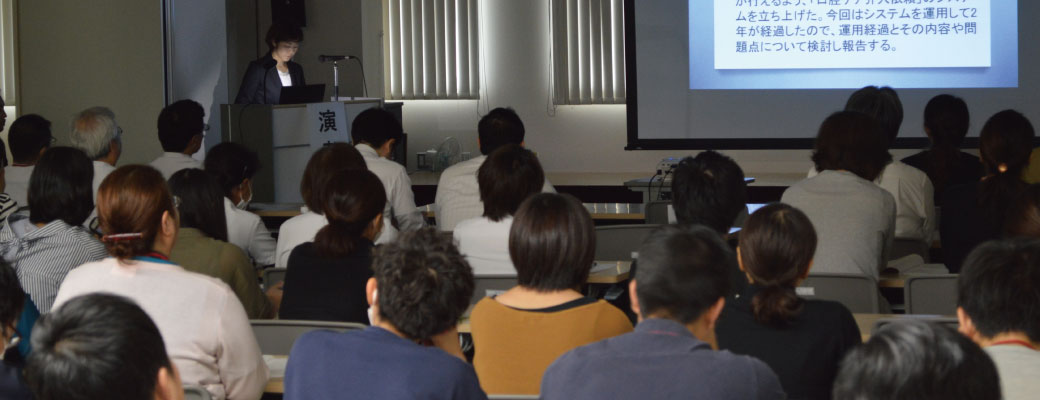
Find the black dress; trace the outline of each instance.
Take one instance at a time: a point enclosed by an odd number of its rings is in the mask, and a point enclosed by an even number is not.
[[[861,334],[850,311],[838,302],[815,300],[806,300],[802,311],[789,326],[781,329],[759,324],[754,318],[751,306],[752,297],[761,289],[756,285],[748,285],[740,294],[728,298],[715,328],[719,347],[734,353],[755,357],[769,365],[779,378],[790,399],[829,399],[840,361],[848,350],[861,343]]]
[[[943,261],[951,273],[959,273],[964,260],[973,249],[983,242],[999,238],[1003,228],[1003,215],[991,215],[979,202],[979,192],[981,183],[977,182],[969,184],[954,186],[947,190],[943,195],[944,203],[940,220],[940,233]],[[991,209],[1005,209],[1010,205],[1003,205]]]
[[[270,52],[259,59],[250,62],[235,100],[235,104],[280,104],[280,93],[283,86],[276,67],[277,62],[272,57]],[[287,64],[292,84],[291,86],[302,86],[306,84],[304,78],[302,66],[290,60]]]
[[[942,206],[942,195],[945,190],[956,185],[967,184],[978,182],[984,175],[984,168],[979,158],[971,154],[963,152],[959,152],[960,157],[957,163],[951,167],[946,182],[937,182],[929,162],[930,151],[926,150],[900,160],[904,163],[925,172],[932,181],[934,188],[934,202],[936,206]]]
[[[313,320],[362,323],[368,325],[366,289],[367,280],[373,276],[371,265],[371,253],[373,245],[369,240],[346,257],[328,258],[319,256],[313,241],[299,245],[291,252],[287,265],[283,296],[279,314],[280,319]]]

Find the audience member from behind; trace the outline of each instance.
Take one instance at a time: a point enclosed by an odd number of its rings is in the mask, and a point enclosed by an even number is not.
[[[175,200],[161,174],[150,166],[128,165],[116,169],[103,181],[98,194],[98,212],[105,246],[112,257],[101,261],[85,264],[70,272],[58,293],[54,307],[58,307],[76,296],[97,292],[105,292],[126,297],[137,303],[156,324],[165,342],[167,352],[179,371],[184,383],[204,387],[217,399],[259,399],[268,379],[268,372],[244,308],[229,287],[218,279],[187,271],[168,260],[177,236],[178,224]]]
[[[397,233],[397,227],[404,231],[412,231],[425,226],[425,221],[420,211],[415,204],[411,181],[403,165],[390,160],[394,147],[403,136],[403,130],[400,122],[389,112],[380,108],[373,108],[361,112],[353,121],[351,127],[351,135],[356,148],[364,159],[369,170],[379,177],[386,191],[387,204],[384,210],[384,220],[395,221],[396,225],[387,223],[377,243],[386,243],[393,240]]]
[[[524,145],[525,130],[521,119],[513,109],[500,107],[492,110],[481,118],[478,124],[478,145],[481,155],[449,167],[441,173],[435,199],[437,226],[441,231],[453,231],[459,222],[468,219],[482,216],[485,212],[477,177],[479,169],[491,153],[505,145]],[[546,178],[540,191],[551,193],[555,190]]]
[[[1013,203],[1008,212],[1004,227],[1004,237],[1021,237],[1040,238],[1040,184],[1032,184],[1025,188]]]
[[[300,192],[305,205],[300,214],[287,220],[280,226],[276,246],[276,268],[286,268],[291,253],[294,248],[303,243],[313,241],[318,231],[328,223],[323,210],[325,199],[322,192],[330,176],[344,170],[367,170],[366,163],[358,151],[348,143],[334,143],[323,147],[312,155],[305,168],[300,185]],[[384,221],[384,227],[388,221]]]
[[[5,167],[4,171],[6,186],[5,190],[16,202],[21,207],[28,205],[27,197],[29,182],[35,166],[42,155],[55,142],[51,130],[51,122],[39,115],[33,114],[28,114],[20,117],[14,121],[8,130],[8,140],[14,164]]]
[[[588,278],[593,263],[595,236],[591,217],[579,201],[568,195],[542,193],[533,196],[524,201],[516,212],[509,236],[509,252],[517,273],[517,286],[500,295],[484,298],[477,303],[471,314],[471,328],[475,351],[473,362],[485,392],[499,394],[538,394],[542,375],[552,361],[575,347],[632,331],[631,323],[623,312],[605,301],[584,296],[579,290]]]
[[[32,398],[22,374],[21,356],[17,346],[20,340],[29,340],[20,336],[18,330],[23,327],[18,326],[20,316],[24,311],[23,307],[29,303],[19,284],[17,276],[11,266],[4,262],[0,262],[0,398],[16,400],[28,400]]]
[[[449,235],[428,228],[413,232],[402,233],[396,241],[376,248],[372,266],[375,275],[366,284],[366,296],[371,309],[372,326],[363,330],[342,332],[315,331],[304,334],[295,343],[288,361],[285,378],[285,398],[298,400],[349,397],[372,399],[392,398],[437,399],[486,399],[471,365],[466,362],[460,346],[456,325],[466,309],[474,289],[474,279],[470,268],[454,246]]]
[[[1026,183],[1021,179],[1022,173],[1028,162],[1031,148],[1035,135],[1033,127],[1028,119],[1016,111],[1006,110],[993,115],[983,127],[980,134],[980,155],[987,174],[981,181],[952,187],[945,192],[943,198],[943,217],[941,223],[942,253],[944,262],[952,273],[958,273],[963,261],[970,251],[983,242],[1000,237],[1011,206],[1026,187]]]
[[[222,192],[215,178],[200,169],[184,169],[174,174],[168,182],[171,192],[180,203],[176,204],[180,224],[170,256],[171,261],[189,271],[218,278],[230,287],[244,307],[250,319],[274,318],[281,291],[272,287],[266,297],[257,284],[257,275],[249,259],[241,249],[227,242],[227,230],[225,224]]]
[[[254,195],[252,182],[255,175],[261,167],[258,155],[241,144],[226,142],[217,145],[208,151],[204,163],[206,171],[216,177],[224,193],[223,206],[227,224],[227,241],[237,246],[247,253],[257,267],[275,265],[276,242],[258,215],[245,210]]]
[[[133,400],[182,400],[184,394],[177,368],[173,365],[164,345],[163,337],[156,325],[142,309],[126,298],[105,294],[92,294],[74,298],[39,321],[33,341],[34,350],[25,373],[37,400],[92,399]]]
[[[812,159],[819,174],[790,186],[783,194],[782,201],[804,212],[812,223],[819,240],[814,258],[815,272],[862,274],[876,279],[886,265],[894,234],[896,215],[896,203],[892,194],[873,183],[891,159],[879,124],[867,115],[855,112],[844,111],[833,114],[822,123],[817,136]]]
[[[961,332],[981,346],[995,363],[1000,376],[1002,392],[1005,400],[1034,399],[1040,390],[1040,328],[1037,322],[1040,318],[1040,241],[1033,239],[1015,239],[983,244],[974,250],[966,261],[958,279],[958,316]]]
[[[934,187],[935,206],[941,205],[941,197],[946,188],[957,185],[977,182],[983,175],[983,167],[978,157],[959,150],[969,129],[969,111],[967,105],[963,99],[944,93],[931,99],[927,104],[924,111],[924,130],[931,142],[930,148],[903,159],[902,162],[926,173]]]
[[[860,332],[850,311],[838,302],[819,300],[802,300],[794,289],[809,273],[817,243],[816,233],[804,213],[786,204],[774,203],[759,209],[747,219],[740,234],[740,244],[737,251],[738,264],[750,283],[746,290],[726,303],[717,325],[719,348],[754,357],[763,361],[777,373],[784,388],[790,398],[805,399],[829,399],[839,362],[849,349],[861,343]]]
[[[544,174],[536,156],[532,152],[517,145],[509,144],[500,147],[488,156],[479,169],[477,175],[480,188],[480,197],[483,204],[483,216],[462,221],[456,225],[453,234],[461,252],[465,255],[475,275],[504,274],[515,275],[516,271],[510,258],[509,247],[510,228],[513,222],[513,215],[525,199],[542,191],[544,180]]]
[[[891,194],[896,202],[896,215],[895,238],[917,239],[930,244],[936,222],[934,206],[934,188],[927,174],[918,169],[898,161],[892,161],[889,155],[889,162],[882,170],[878,177],[872,180]],[[878,121],[886,150],[891,147],[898,135],[903,118],[903,107],[896,92],[890,87],[867,86],[853,93],[848,100],[844,111],[862,112]]]
[[[164,178],[168,179],[176,172],[182,169],[193,168],[202,168],[202,164],[191,156],[202,148],[205,132],[209,127],[204,122],[204,110],[200,103],[186,99],[171,103],[160,112],[157,123],[158,137],[163,150],[163,154],[148,164],[160,171]]]
[[[104,178],[114,170],[122,151],[122,129],[116,121],[114,112],[106,107],[93,107],[85,110],[76,115],[73,120],[70,135],[72,146],[81,150],[93,161],[94,176],[92,186],[92,193],[95,198],[97,190]]]
[[[42,313],[50,312],[61,284],[70,271],[84,263],[100,260],[107,256],[104,246],[87,230],[82,226],[93,209],[91,186],[93,171],[90,159],[80,150],[69,147],[55,147],[44,153],[35,167],[29,185],[29,215],[16,214],[11,216],[0,232],[0,256],[15,267],[22,285]]]
[[[629,285],[632,308],[640,318],[634,332],[576,348],[557,359],[543,375],[541,395],[543,399],[591,399],[598,398],[663,399],[681,398],[698,399],[785,399],[780,382],[767,365],[757,359],[716,350],[715,325],[730,290],[729,268],[737,268],[733,253],[714,231],[703,226],[666,226],[652,233],[640,247],[640,266]]]
[[[920,320],[908,319],[884,325],[864,344],[853,349],[843,360],[835,382],[833,396],[834,400],[992,400],[1001,398],[1000,382],[993,362],[980,347],[964,336],[945,326]]]
[[[6,193],[6,185],[4,169],[7,165],[6,147],[2,139],[0,139],[0,225],[6,222],[7,218],[16,211],[19,206],[26,206],[25,204],[19,205],[10,195]]]
[[[331,175],[326,182],[323,196],[325,217],[329,221],[315,236],[314,241],[298,245],[290,254],[285,281],[285,291],[280,315],[281,319],[339,321],[368,324],[365,290],[368,281],[373,275],[371,267],[373,243],[383,226],[383,214],[386,198],[378,177],[366,170],[344,170]]]

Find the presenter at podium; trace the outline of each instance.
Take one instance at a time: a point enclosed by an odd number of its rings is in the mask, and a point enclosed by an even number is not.
[[[292,61],[303,39],[302,30],[298,27],[282,23],[275,23],[269,29],[266,36],[266,42],[269,47],[269,53],[257,60],[250,62],[235,100],[235,104],[280,104],[280,94],[283,86],[305,86],[303,70],[299,64]]]

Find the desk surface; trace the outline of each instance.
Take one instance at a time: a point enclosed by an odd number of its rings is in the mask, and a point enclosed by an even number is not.
[[[637,179],[649,179],[653,174],[648,168],[648,172],[619,172],[615,173],[607,172],[546,172],[546,178],[553,186],[624,186],[625,182]],[[806,173],[757,173],[746,171],[745,175],[754,179],[748,186],[775,186],[786,187],[806,178]],[[439,183],[440,172],[415,171],[408,174],[413,185],[434,186]]]
[[[638,203],[585,203],[583,204],[595,220],[616,220],[639,221],[645,220],[643,205]],[[253,212],[262,217],[273,217],[290,218],[300,214],[301,203],[253,203],[251,207]],[[435,216],[432,204],[418,207],[426,218],[431,218]]]

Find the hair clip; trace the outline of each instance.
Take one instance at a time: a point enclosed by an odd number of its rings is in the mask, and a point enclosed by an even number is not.
[[[143,238],[143,233],[122,233],[120,234],[102,235],[102,242],[113,242],[131,240]]]

